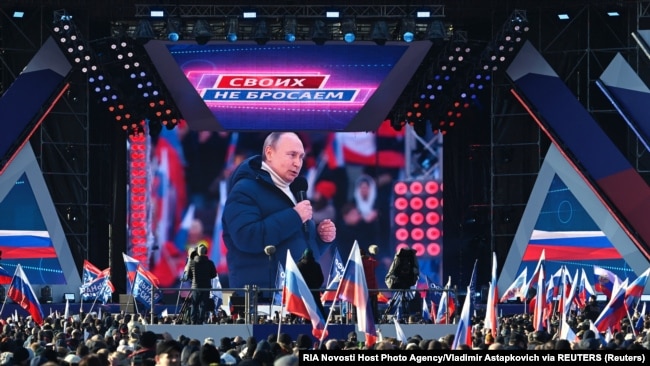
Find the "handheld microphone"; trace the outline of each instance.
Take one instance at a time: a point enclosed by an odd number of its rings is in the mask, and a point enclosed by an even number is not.
[[[290,185],[290,189],[295,196],[297,197],[298,201],[302,201],[307,199],[307,195],[306,193],[308,189],[308,183],[306,177],[298,176]],[[303,222],[303,231],[308,234],[308,229],[307,222]]]

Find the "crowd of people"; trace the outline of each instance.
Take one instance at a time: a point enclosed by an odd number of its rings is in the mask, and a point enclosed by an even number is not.
[[[298,365],[300,350],[429,350],[435,352],[462,350],[513,351],[520,350],[572,350],[600,352],[612,350],[645,351],[650,350],[650,317],[635,313],[633,320],[622,320],[620,329],[608,339],[590,329],[588,317],[575,313],[567,320],[576,335],[576,339],[570,340],[560,337],[556,318],[551,323],[551,330],[536,331],[533,326],[532,317],[527,314],[519,314],[500,317],[498,332],[495,336],[484,327],[483,319],[473,318],[472,344],[460,344],[453,350],[454,334],[448,334],[436,339],[429,339],[417,334],[406,334],[407,338],[402,340],[392,337],[382,337],[380,327],[379,340],[368,348],[356,331],[350,332],[345,339],[327,338],[321,343],[311,335],[301,334],[293,338],[287,333],[272,332],[265,338],[237,335],[230,337],[197,339],[183,334],[174,339],[169,333],[157,334],[148,330],[144,319],[135,315],[120,313],[105,313],[99,317],[95,312],[77,317],[69,317],[49,315],[42,325],[37,325],[28,317],[1,319],[2,333],[0,340],[0,366],[44,366],[201,366],[224,365],[283,366]],[[640,329],[634,329],[632,322],[637,322],[639,316],[643,316]],[[167,323],[165,317],[155,317],[154,323]]]

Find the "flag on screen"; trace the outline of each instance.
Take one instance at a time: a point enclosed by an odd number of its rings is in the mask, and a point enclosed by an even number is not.
[[[400,341],[402,345],[403,346],[407,344],[408,340],[397,318],[398,317],[393,317],[393,319],[395,327],[396,335],[396,339]]]
[[[123,257],[127,275],[127,293],[131,294],[132,290],[133,282],[134,282],[138,267],[140,263],[138,260],[130,256],[123,252]]]
[[[215,307],[215,312],[218,311],[223,303],[223,294],[221,290],[222,286],[220,282],[219,276],[217,273],[217,276],[211,280],[211,285],[214,290],[211,291],[210,296],[213,299]]]
[[[40,303],[33,289],[20,264],[18,264],[10,285],[8,292],[8,296],[16,303],[30,314],[34,322],[39,325],[43,325],[44,315]]]
[[[497,337],[498,320],[497,311],[498,288],[497,287],[497,259],[496,254],[497,253],[493,252],[492,264],[491,279],[489,286],[487,301],[486,306],[486,312],[484,325],[484,329],[489,329],[493,337]]]
[[[224,179],[219,182],[219,203],[217,209],[217,213],[215,216],[214,226],[212,240],[212,244],[210,248],[210,257],[216,265],[217,271],[219,273],[227,273],[228,269],[226,259],[227,249],[223,240],[223,227],[222,218],[228,192],[227,185],[227,181]]]
[[[10,284],[12,279],[12,275],[1,266],[0,267],[0,285]]]
[[[283,303],[286,307],[286,311],[290,313],[310,320],[312,325],[312,332],[313,336],[319,339],[324,339],[327,335],[327,330],[324,328],[326,323],[324,317],[320,312],[313,296],[303,277],[293,259],[289,250],[287,250],[285,277],[285,285],[283,289]]]
[[[620,284],[616,284],[612,290],[612,295],[607,303],[594,323],[595,327],[601,332],[608,330],[606,329],[620,330],[620,320],[626,316],[626,312],[624,299],[625,295],[625,290],[627,286],[627,279]]]
[[[525,302],[525,291],[526,291],[525,287],[527,283],[527,267],[524,267],[522,271],[513,282],[505,291],[500,300],[502,303],[514,297],[518,298],[520,301]]]
[[[630,312],[635,302],[639,300],[644,290],[650,275],[650,268],[648,268],[638,277],[632,282],[628,285],[625,291],[625,300],[624,300],[627,311]]]
[[[195,207],[192,203],[187,209],[185,213],[178,229],[175,235],[174,242],[178,250],[182,252],[185,252],[191,226],[194,219],[195,213]]]
[[[376,343],[377,337],[372,310],[369,304],[369,295],[359,247],[357,241],[355,241],[347,261],[337,292],[338,297],[356,307],[357,313],[357,329],[365,333],[365,346],[368,348]]]
[[[153,274],[140,265],[137,269],[133,286],[133,298],[150,307],[152,300],[154,304],[159,302],[162,298],[162,292],[158,289],[157,280]],[[153,290],[153,299],[152,296],[152,288]]]
[[[282,265],[279,261],[276,276],[275,284],[275,288],[280,290],[275,292],[272,301],[272,305],[282,305],[282,290],[285,285],[285,272]]]
[[[451,348],[453,350],[457,350],[459,346],[464,344],[472,346],[472,329],[471,322],[470,305],[471,301],[470,296],[466,296],[463,305],[460,316],[459,321],[457,328]],[[467,289],[467,293],[470,293],[470,289],[468,285]]]
[[[223,240],[223,229],[222,218],[224,209],[228,194],[228,183],[226,179],[219,180],[219,202],[215,217],[212,241],[211,253],[210,257],[216,265],[218,273],[227,273],[228,270],[226,261],[227,249]],[[226,152],[224,171],[228,172],[233,170],[237,161],[236,161],[239,136],[239,132],[231,132],[228,146]]]
[[[617,275],[610,271],[597,265],[593,265],[594,277],[595,282],[594,287],[595,291],[600,292],[604,294],[609,298],[612,296],[612,292],[615,285],[616,284],[621,282]]]
[[[336,293],[336,290],[338,287],[345,268],[345,264],[343,262],[337,247],[335,248],[333,258],[330,269],[326,288],[327,290],[322,293],[321,298],[322,303],[334,301]]]
[[[337,168],[345,166],[345,162],[342,142],[340,141],[341,137],[338,133],[330,133],[327,138],[326,146],[323,152],[329,168],[333,170]]]

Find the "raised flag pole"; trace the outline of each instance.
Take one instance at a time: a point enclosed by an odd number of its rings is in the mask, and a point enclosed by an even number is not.
[[[631,325],[633,321],[632,316],[631,317],[629,311],[628,307],[623,304],[624,307],[626,311],[626,314],[630,322]],[[636,339],[637,336],[636,331],[634,326],[631,326],[633,335]]]
[[[104,283],[101,290],[98,295],[98,296],[95,296],[95,298],[88,313],[91,313],[94,308],[95,305],[99,296],[104,296],[103,295],[104,291],[106,290],[106,286],[108,285],[108,278],[104,280]]]
[[[2,307],[0,307],[0,315],[2,314],[7,301],[7,296],[5,296],[5,298],[3,302]],[[11,283],[13,283],[13,279],[15,276],[15,271],[10,282]]]
[[[324,329],[319,340],[318,348],[320,349],[324,338],[327,333],[327,329],[334,309],[339,296],[339,293],[341,288],[340,283],[339,283],[332,303],[330,307],[330,311],[325,323]],[[343,273],[346,273],[347,267],[348,266],[350,261],[348,257],[348,261],[346,263]],[[346,316],[346,324],[347,322],[347,314]]]

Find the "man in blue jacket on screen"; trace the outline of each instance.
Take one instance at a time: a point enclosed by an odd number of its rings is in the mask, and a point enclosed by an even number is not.
[[[300,174],[305,154],[304,146],[298,135],[292,132],[273,132],[266,137],[261,154],[251,157],[241,163],[230,176],[229,191],[222,216],[223,232],[223,239],[227,249],[227,261],[229,273],[229,287],[234,288],[256,285],[260,288],[274,287],[278,262],[285,266],[287,250],[291,252],[292,257],[297,260],[307,248],[311,249],[318,259],[321,246],[336,240],[336,225],[330,220],[324,220],[316,226],[312,219],[313,210],[310,201],[306,198],[307,184],[305,180]]]

